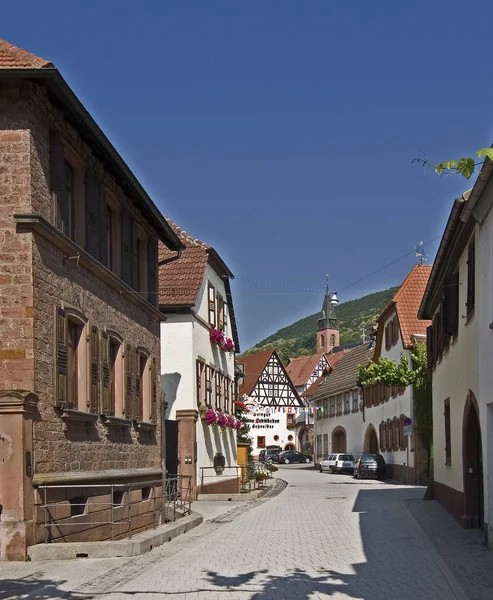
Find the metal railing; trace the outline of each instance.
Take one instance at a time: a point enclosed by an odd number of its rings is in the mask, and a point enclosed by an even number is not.
[[[215,467],[200,467],[200,493],[204,493],[204,486],[216,484],[228,479],[236,479],[236,493],[247,493],[263,487],[265,480],[272,477],[272,472],[269,464],[248,463],[247,465],[232,465],[225,467],[223,473],[218,473]],[[230,473],[224,473],[227,469]]]
[[[109,527],[110,535],[104,535],[102,539],[130,539],[135,529],[139,532],[155,529],[158,525],[175,520],[180,517],[191,513],[191,476],[168,476],[165,481],[164,503],[162,491],[163,480],[149,480],[129,483],[101,484],[83,484],[41,485],[37,487],[42,501],[37,507],[43,510],[44,544],[54,539],[58,541],[66,541],[66,536],[71,535],[70,528],[87,526],[86,531],[99,527]],[[56,518],[56,514],[65,506],[61,504],[62,500],[49,501],[50,491],[54,491],[67,490],[66,498],[70,497],[70,516]],[[133,511],[132,507],[138,505],[142,507],[147,503],[146,509]],[[135,499],[135,490],[142,490],[140,497]],[[94,498],[110,495],[108,500],[98,500]],[[142,523],[135,527],[137,518]],[[102,512],[101,517],[92,518]],[[78,519],[82,517],[87,515],[88,519]],[[85,534],[82,530],[81,537]]]

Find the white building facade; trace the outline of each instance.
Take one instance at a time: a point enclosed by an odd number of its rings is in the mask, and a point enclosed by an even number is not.
[[[166,318],[161,327],[161,377],[166,409],[165,415],[168,439],[167,452],[167,471],[191,476],[195,493],[234,492],[237,488],[237,458],[234,402],[235,398],[234,351],[239,349],[229,279],[232,275],[214,250],[201,242],[193,239],[174,226],[187,247],[179,258],[164,256],[160,265],[160,277],[166,284],[160,294],[160,308]],[[216,422],[207,424],[206,411],[214,411],[217,417],[224,415],[226,422],[223,427]]]
[[[283,450],[296,449],[296,421],[300,408],[305,409],[305,405],[301,399],[278,355],[274,350],[268,350],[236,359],[243,372],[243,376],[238,383],[239,389],[239,395],[248,408],[248,414],[245,420],[249,423],[253,449],[252,453],[256,459],[262,450],[272,446],[279,446]]]

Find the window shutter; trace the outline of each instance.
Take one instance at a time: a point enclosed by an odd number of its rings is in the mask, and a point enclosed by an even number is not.
[[[89,411],[92,413],[99,413],[99,408],[98,402],[99,398],[99,344],[98,331],[96,326],[91,326],[90,335],[90,394]]]
[[[444,332],[448,335],[454,336],[458,331],[459,309],[459,273],[453,273],[446,278],[445,283],[445,309],[444,311],[445,315]]]
[[[388,324],[385,328],[385,344],[386,350],[389,350],[390,346],[389,340],[390,338],[390,324]]]
[[[158,384],[157,372],[157,368],[156,359],[152,357],[151,374],[151,415],[150,415],[152,423],[157,423],[158,407],[158,403],[157,401],[158,397],[157,382]]]
[[[210,283],[208,286],[208,293],[209,315],[209,324],[214,327],[216,327],[216,306],[215,293],[215,289]]]
[[[427,361],[428,369],[431,369],[433,365],[433,335],[434,337],[433,329],[432,325],[431,325],[427,327],[426,332],[427,354]]]
[[[54,205],[55,215],[55,226],[68,236],[70,232],[69,198],[68,191],[65,184],[65,161],[63,145],[60,136],[53,130],[50,134],[50,169],[51,191]]]
[[[86,216],[86,249],[90,255],[99,260],[99,225],[100,187],[95,172],[91,169],[87,169],[85,182]]]
[[[152,305],[157,306],[158,304],[158,270],[157,241],[153,239],[148,239],[148,246],[148,300]]]
[[[393,345],[397,343],[399,338],[399,330],[398,319],[396,315],[393,320]]]
[[[104,330],[101,335],[101,366],[102,370],[101,387],[101,407],[103,415],[113,415],[113,409],[111,399],[111,375],[109,355],[109,339],[107,334]]]
[[[67,343],[67,317],[64,309],[58,308],[56,314],[56,325],[55,323],[57,345],[56,350],[55,381],[55,402],[56,406],[73,408],[67,405],[67,370],[68,366]]]
[[[140,356],[137,350],[133,350],[132,355],[132,359],[133,369],[132,367],[134,384],[133,391],[133,416],[134,420],[139,420],[142,418],[141,411],[141,404],[140,400],[141,396],[141,388],[140,365]]]
[[[132,350],[129,344],[125,347],[124,360],[125,382],[125,394],[124,415],[126,419],[133,419],[133,380],[131,367],[132,359]]]
[[[98,222],[99,236],[99,260],[103,265],[107,267],[109,266],[108,246],[108,216],[106,198],[106,191],[103,185],[99,185],[99,218]]]
[[[129,285],[132,285],[132,259],[133,247],[131,237],[132,239],[132,226],[131,215],[127,210],[123,210],[121,214],[121,225],[122,247],[122,280]]]

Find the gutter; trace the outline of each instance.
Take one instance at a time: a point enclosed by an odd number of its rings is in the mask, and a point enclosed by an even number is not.
[[[141,208],[155,228],[161,240],[171,249],[177,251],[184,247],[183,244],[118,152],[90,114],[77,97],[56,68],[28,69],[0,69],[0,79],[25,80],[45,85],[49,93],[56,98],[51,98],[63,111],[67,121],[74,125],[81,137],[87,141],[96,157],[104,163],[106,168],[115,178],[117,182],[132,199],[140,201]]]
[[[466,222],[471,216],[480,198],[485,186],[489,179],[493,169],[493,165],[492,160],[486,159],[483,165],[476,181],[471,191],[467,200],[466,205],[460,218],[461,222]],[[476,219],[479,224],[482,221],[486,215],[485,214],[481,220]]]

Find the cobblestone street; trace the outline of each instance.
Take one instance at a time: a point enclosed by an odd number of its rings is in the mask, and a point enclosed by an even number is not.
[[[422,497],[423,488],[410,488],[371,481],[358,482],[347,476],[320,474],[311,468],[282,467],[277,475],[289,483],[278,495],[244,506],[237,506],[181,537],[145,555],[131,559],[91,560],[52,563],[0,564],[0,599],[16,598],[121,599],[179,599],[305,600],[318,598],[380,600],[447,600],[466,597],[453,576],[411,514],[404,501]]]

